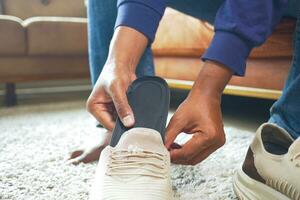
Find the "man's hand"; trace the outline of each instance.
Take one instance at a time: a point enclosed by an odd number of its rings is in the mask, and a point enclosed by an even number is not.
[[[232,72],[227,68],[218,63],[206,62],[187,99],[179,106],[168,125],[166,133],[166,146],[170,151],[172,163],[194,165],[200,162],[206,158],[225,143],[225,135],[223,127],[221,110],[220,105],[222,93],[226,85],[232,76]],[[192,139],[178,149],[178,147],[174,148],[174,141],[177,135],[182,132],[193,135]]]
[[[145,49],[148,42],[148,39],[142,34],[133,29],[126,27],[118,27],[115,32],[112,41],[111,40],[109,55],[105,65],[99,77],[87,102],[87,109],[104,127],[110,131],[112,131],[115,125],[115,121],[118,115],[125,127],[129,127],[133,126],[135,121],[133,113],[128,103],[126,93],[127,89],[132,82],[136,79],[135,70],[141,56]]]
[[[102,72],[96,83],[90,96],[87,102],[87,108],[90,113],[107,129],[111,131],[113,130],[117,116],[120,116],[121,120],[125,126],[129,127],[134,125],[134,118],[133,113],[129,105],[127,100],[126,93],[127,89],[133,80],[135,80],[135,73],[130,72],[126,66],[116,66],[113,64],[109,64],[104,67]]]

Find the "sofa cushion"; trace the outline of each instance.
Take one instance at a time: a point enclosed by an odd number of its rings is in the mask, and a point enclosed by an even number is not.
[[[33,17],[25,20],[23,24],[27,28],[28,50],[28,55],[51,55],[55,56],[66,55],[87,55],[87,20],[84,18],[75,18],[53,17]]]
[[[202,56],[206,49],[207,49],[214,34],[213,27],[207,23],[169,8],[167,8],[164,16],[161,22],[152,47],[154,55],[161,56],[195,56],[199,57]],[[268,38],[267,42],[260,47],[253,50],[250,57],[262,58],[273,57],[291,57],[292,53],[293,33],[295,29],[295,20],[283,20],[273,33],[271,37]]]
[[[74,17],[86,17],[86,9],[84,4],[84,0],[1,0],[3,8],[4,14],[16,16],[22,19],[26,19],[30,17],[37,16],[51,16]]]
[[[36,56],[32,57],[26,56],[18,56],[16,57],[0,57],[0,83],[11,82],[24,82],[40,80],[76,79],[86,78],[90,77],[89,76],[88,56],[63,56],[59,57],[45,56]]]
[[[25,31],[22,25],[22,20],[16,17],[4,15],[0,15],[0,56],[13,55],[25,55],[26,48]]]

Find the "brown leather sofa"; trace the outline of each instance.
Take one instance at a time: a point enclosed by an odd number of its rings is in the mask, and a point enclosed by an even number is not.
[[[1,15],[0,16],[0,83],[6,83],[6,105],[12,105],[16,104],[15,83],[42,80],[89,78],[87,50],[87,30],[86,9],[82,0],[0,0]],[[158,30],[153,47],[157,75],[166,78],[171,88],[189,89],[196,78],[201,66],[200,57],[208,46],[213,34],[213,27],[206,23],[168,8]],[[247,65],[246,78],[234,77],[225,91],[226,94],[249,96],[274,99],[278,98],[288,72],[292,55],[292,40],[295,20],[284,20],[265,45],[253,51]]]
[[[190,89],[202,65],[201,61],[199,58],[205,51],[208,47],[213,36],[213,27],[207,23],[182,14],[172,9],[168,9],[160,25],[153,47],[155,57],[156,71],[158,75],[167,79],[170,86],[175,88]],[[293,35],[295,28],[295,19],[283,19],[266,43],[260,47],[253,50],[247,63],[246,77],[233,77],[229,84],[225,90],[225,94],[273,99],[277,99],[281,94],[282,89],[289,70],[292,57]]]
[[[0,17],[0,83],[6,83],[6,105],[13,105],[16,103],[15,88],[15,83],[42,80],[71,79],[89,78],[88,60],[87,53],[87,28],[86,9],[83,0],[0,0],[2,13]]]

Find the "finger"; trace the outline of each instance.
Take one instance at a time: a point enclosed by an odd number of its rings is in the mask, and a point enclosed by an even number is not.
[[[85,163],[89,163],[94,161],[99,160],[100,155],[104,147],[100,149],[98,149],[89,153],[85,155],[85,157],[80,160],[81,162]]]
[[[67,159],[70,160],[79,156],[83,153],[83,150],[78,150],[73,152],[72,152],[69,158]]]
[[[110,131],[112,131],[114,129],[115,125],[115,121],[112,115],[111,114],[111,113],[104,111],[98,110],[94,110],[96,111],[92,112],[93,116],[103,125],[103,127]]]
[[[84,153],[79,156],[69,160],[65,163],[70,164],[77,165],[81,162],[83,162],[81,161],[85,158],[86,154]]]
[[[103,125],[103,127],[110,131],[112,131],[114,129],[115,125],[115,121],[114,116],[113,117],[110,111],[109,111],[105,108],[102,107],[106,107],[101,104],[95,104],[91,106],[90,106],[88,110],[96,119],[99,122]]]
[[[124,126],[128,127],[132,127],[133,126],[135,122],[133,112],[128,102],[126,94],[126,90],[123,86],[118,83],[117,83],[110,89],[112,90],[111,94],[112,100],[113,98],[114,105],[118,114],[118,115],[122,122]]]
[[[115,119],[113,115],[114,111],[114,106],[112,102],[110,101],[105,101],[100,98],[95,98],[98,96],[93,94],[95,93],[93,91],[92,93],[88,99],[86,105],[87,110],[88,110],[103,127],[110,131],[112,131],[115,125]]]
[[[167,149],[170,149],[172,144],[174,143],[174,141],[179,134],[181,133],[184,126],[184,124],[177,118],[176,113],[175,113],[173,117],[171,119],[166,129],[165,141],[165,145]]]
[[[176,143],[173,143],[170,145],[170,149],[178,149],[182,148],[182,146]]]
[[[67,164],[72,164],[77,165],[82,162],[83,163],[88,163],[98,160],[101,153],[102,149],[101,150],[92,152],[93,153],[83,153],[83,154],[79,156],[74,158],[67,161]]]
[[[217,145],[213,145],[208,148],[200,152],[199,153],[199,154],[187,162],[186,164],[191,165],[195,165],[201,162],[211,155],[214,152],[221,146]]]
[[[171,155],[171,160],[173,163],[188,164],[190,160],[194,158],[196,156],[201,152],[213,145],[214,143],[213,139],[208,138],[206,135],[200,132],[196,132],[198,133],[194,133],[193,137],[185,144],[179,149],[172,149],[170,153]]]

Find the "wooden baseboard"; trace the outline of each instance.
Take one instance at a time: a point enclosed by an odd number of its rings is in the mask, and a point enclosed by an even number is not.
[[[266,99],[276,100],[281,96],[282,92],[283,91],[277,90],[266,89],[247,87],[229,85],[224,89],[224,94],[238,96],[250,97]],[[194,82],[192,81],[180,80],[170,79],[166,79],[167,82],[170,88],[175,89],[189,90],[191,89]]]

